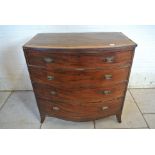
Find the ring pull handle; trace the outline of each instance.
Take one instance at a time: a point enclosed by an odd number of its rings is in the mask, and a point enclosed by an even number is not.
[[[53,59],[49,57],[44,57],[43,60],[47,63],[52,63],[53,61]]]
[[[54,76],[47,76],[47,78],[50,82],[50,80],[54,80]]]
[[[110,74],[106,74],[105,76],[104,74],[104,78],[107,80],[111,80],[112,79],[112,75]]]
[[[103,93],[104,94],[106,95],[111,94],[111,91],[109,90],[104,90]]]
[[[108,56],[110,57],[106,57],[104,60],[105,62],[110,63],[114,62],[114,56]]]
[[[106,106],[103,106],[102,109],[103,111],[108,109],[110,107]]]
[[[56,95],[56,91],[50,91],[51,96],[52,95]]]
[[[53,105],[52,110],[57,111],[61,110],[60,109],[59,107],[55,106],[54,107]]]
[[[113,93],[109,90],[104,90],[99,92],[102,94],[107,95]]]

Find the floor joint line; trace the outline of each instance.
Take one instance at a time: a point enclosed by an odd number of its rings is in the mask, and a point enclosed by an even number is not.
[[[7,97],[4,102],[0,108],[0,112],[1,111],[10,97],[12,95],[13,91],[10,91],[10,93]]]
[[[144,116],[137,103],[137,102],[134,97],[130,90],[131,89],[128,90],[134,101],[134,102],[136,105],[142,116],[148,128],[150,129],[150,128]]]

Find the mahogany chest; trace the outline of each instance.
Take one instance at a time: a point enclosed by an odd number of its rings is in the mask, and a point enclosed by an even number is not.
[[[23,48],[32,84],[41,118],[41,122],[43,122],[46,116],[50,116],[73,121],[86,121],[98,119],[112,115],[116,115],[118,122],[121,122],[121,116],[130,73],[132,63],[135,49],[137,45],[123,34],[119,32],[102,32],[100,33],[44,33],[38,34],[23,46]]]

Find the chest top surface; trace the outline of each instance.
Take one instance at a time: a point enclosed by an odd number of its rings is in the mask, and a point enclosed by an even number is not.
[[[101,48],[105,49],[116,48],[131,47],[135,47],[138,45],[135,43],[123,34],[124,33],[118,32],[92,32],[90,33],[40,33],[35,36],[22,47],[26,48],[30,48],[55,49],[76,49]]]

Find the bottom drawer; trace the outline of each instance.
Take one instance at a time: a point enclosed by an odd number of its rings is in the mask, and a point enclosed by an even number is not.
[[[59,103],[59,104],[46,100],[38,98],[38,106],[40,110],[41,111],[46,115],[47,115],[63,119],[75,121],[86,121],[93,120],[108,116],[116,114],[121,110],[123,98],[119,98],[111,101],[105,102],[100,102],[89,105],[90,104],[79,104],[63,103]]]

